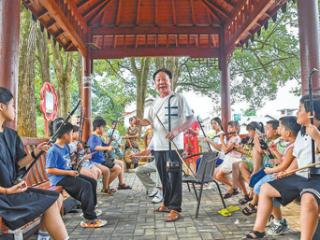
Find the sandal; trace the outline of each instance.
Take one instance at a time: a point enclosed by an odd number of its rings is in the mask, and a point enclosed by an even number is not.
[[[245,195],[243,199],[242,197],[239,201],[239,204],[242,205],[246,204],[250,201],[253,200],[247,195]]]
[[[124,184],[119,184],[118,186],[118,190],[129,190],[133,188],[128,185]]]
[[[86,228],[100,228],[106,225],[107,223],[107,221],[105,220],[95,219],[97,220],[90,220],[82,221],[80,224],[81,227]]]
[[[110,189],[103,189],[102,188],[101,193],[103,193],[109,196],[113,196],[113,191]]]
[[[165,206],[161,205],[161,206],[154,210],[154,212],[158,212],[159,213],[164,212],[169,213],[170,211],[170,209]]]
[[[174,210],[171,210],[167,216],[168,217],[164,220],[167,222],[174,222],[180,219],[181,216],[180,213]]]
[[[249,216],[255,213],[257,213],[257,209],[256,206],[252,205],[254,204],[249,203],[248,206],[243,209],[242,212],[244,215]]]
[[[253,232],[249,232],[243,239],[265,239],[266,235],[265,232],[251,231]]]
[[[223,198],[226,199],[230,198],[234,195],[231,193],[227,193],[225,194],[224,194]]]

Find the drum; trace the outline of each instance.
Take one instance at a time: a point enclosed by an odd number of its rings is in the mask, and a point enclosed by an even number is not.
[[[134,167],[134,168],[138,166],[139,158],[131,158],[130,156],[134,154],[136,154],[140,152],[138,149],[134,148],[127,148],[125,151],[125,161],[128,167],[131,167],[132,163]]]

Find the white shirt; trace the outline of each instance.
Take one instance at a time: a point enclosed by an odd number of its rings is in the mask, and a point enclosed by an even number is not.
[[[169,128],[168,105],[168,101],[171,95],[175,95],[171,99],[170,103],[171,105],[171,114],[176,115],[171,117],[171,130],[175,129],[184,123],[188,117],[192,117],[193,113],[186,100],[182,95],[177,93],[173,93],[163,98],[157,98],[154,102],[153,107],[150,108],[147,118],[153,126],[153,143],[155,151],[165,151],[169,150],[169,140],[165,137]],[[181,132],[173,140],[177,146],[179,150],[183,150],[184,146],[183,132]],[[156,114],[167,129],[165,130],[157,118]],[[174,146],[172,146],[172,150],[175,150]]]
[[[312,156],[311,141],[312,141],[311,137],[306,134],[307,135],[302,136],[301,131],[298,134],[294,144],[293,152],[293,156],[297,159],[298,168],[300,168],[312,163]],[[309,169],[305,169],[307,170],[300,171],[295,174],[301,176],[307,178],[308,178],[309,174]],[[319,161],[319,155],[316,154],[316,161]]]
[[[223,135],[224,133],[224,131],[221,131],[217,133],[213,140],[214,143],[218,145],[220,145],[221,144],[220,135]],[[211,145],[210,146],[213,151],[219,152],[219,157],[220,159],[224,159],[225,155],[224,152],[219,150],[215,148]],[[226,143],[226,138],[225,141]]]

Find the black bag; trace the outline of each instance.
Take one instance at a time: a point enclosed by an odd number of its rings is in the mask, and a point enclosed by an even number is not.
[[[167,172],[180,172],[181,170],[181,166],[180,159],[173,160],[173,151],[169,151],[168,154],[167,158],[166,167]]]
[[[103,165],[109,168],[110,169],[112,169],[113,168],[115,164],[114,162],[114,158],[112,158],[110,154],[107,152],[105,154],[105,163],[104,161]]]

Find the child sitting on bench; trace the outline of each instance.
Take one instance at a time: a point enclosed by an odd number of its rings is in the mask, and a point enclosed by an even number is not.
[[[107,221],[98,219],[95,210],[97,199],[96,191],[97,183],[94,179],[88,177],[80,174],[76,171],[72,170],[71,166],[70,149],[68,145],[72,139],[73,125],[70,123],[64,123],[58,120],[52,125],[55,132],[60,128],[60,132],[54,145],[48,151],[46,159],[46,167],[49,179],[52,185],[62,186],[70,196],[81,202],[81,206],[85,220],[80,223],[80,226],[84,228],[98,228],[107,224]]]
[[[280,134],[282,140],[288,142],[288,145],[285,150],[279,162],[279,165],[274,165],[274,167],[268,167],[263,170],[267,175],[261,179],[255,184],[254,189],[255,199],[251,202],[247,208],[243,209],[243,213],[247,215],[254,209],[257,203],[261,188],[264,183],[270,182],[274,180],[278,177],[280,178],[283,171],[285,171],[289,168],[290,169],[295,168],[294,164],[290,167],[293,162],[294,158],[293,153],[293,148],[297,135],[300,130],[301,126],[297,122],[296,117],[292,116],[288,116],[280,119],[280,124],[278,130]],[[274,219],[270,226],[268,230],[268,235],[278,235],[283,234],[288,231],[288,225],[286,219],[282,218],[279,201],[274,201],[273,212]]]
[[[87,152],[82,143],[80,142],[79,137],[79,132],[80,128],[79,127],[74,125],[73,128],[72,141],[69,145],[71,154],[74,161],[76,162],[80,161],[80,157],[86,159],[81,163],[80,164],[80,174],[82,174],[89,177],[94,179],[97,180],[101,177],[102,173],[100,169],[92,162],[90,161],[91,157],[91,154]],[[91,153],[94,154],[96,153]]]
[[[96,117],[93,122],[93,133],[88,140],[88,144],[91,152],[97,151],[97,153],[93,155],[91,161],[95,162],[104,174],[104,171],[109,170],[111,173],[109,181],[107,182],[104,181],[104,188],[102,192],[109,194],[116,191],[115,189],[110,189],[109,186],[114,179],[118,176],[119,182],[118,189],[130,189],[132,188],[125,183],[124,172],[123,167],[125,166],[119,164],[117,160],[112,161],[112,160],[106,158],[105,152],[112,151],[113,147],[106,144],[102,138],[104,134],[104,129],[106,125],[105,120],[101,117]]]
[[[12,94],[8,89],[0,87],[0,175],[0,216],[7,227],[12,230],[16,230],[37,218],[41,216],[41,230],[46,230],[53,239],[62,240],[68,239],[68,234],[60,214],[63,199],[57,192],[38,189],[28,187],[24,181],[16,183],[19,171],[32,162],[37,154],[41,151],[36,148],[29,156],[25,151],[22,141],[17,132],[9,128],[4,127],[3,124],[14,120],[15,118],[14,98]]]
[[[257,132],[264,133],[264,128],[263,124],[253,121],[248,124],[246,128],[248,132],[248,136],[247,141],[238,146],[235,147],[236,150],[243,154],[242,157],[242,161],[238,161],[233,163],[232,168],[232,178],[233,188],[235,189],[239,187],[242,190],[244,197],[239,200],[239,204],[243,205],[250,201],[251,199],[247,190],[245,183],[249,183],[251,173],[258,169],[254,169],[253,158],[254,139],[258,136]]]
[[[269,182],[263,185],[259,197],[259,202],[257,216],[254,227],[252,232],[248,233],[246,236],[247,239],[265,239],[265,227],[273,207],[273,199],[276,198],[282,205],[286,205],[301,196],[301,213],[300,217],[301,227],[301,240],[312,239],[318,219],[318,213],[320,201],[320,175],[310,171],[310,168],[309,168],[289,176],[282,175],[283,178]],[[306,166],[312,162],[311,137],[312,136],[316,139],[316,135],[311,134],[311,129],[315,129],[309,125],[311,125],[310,116],[311,114],[309,96],[303,96],[300,101],[299,109],[297,113],[297,122],[303,126],[303,127],[298,134],[293,147],[293,154],[296,159],[287,171],[289,173],[290,168],[297,167],[298,169]],[[320,123],[320,97],[315,97],[314,104],[314,126],[319,129]],[[316,161],[319,161],[318,147],[316,154]],[[307,128],[310,135],[306,134],[305,128]]]
[[[228,132],[227,134],[229,138],[226,144],[225,137],[223,134],[220,135],[221,149],[225,154],[224,160],[221,165],[217,168],[214,174],[214,178],[220,182],[228,186],[228,188],[227,192],[224,196],[224,198],[229,198],[239,193],[238,190],[233,188],[232,186],[232,182],[228,179],[227,175],[231,173],[232,171],[232,164],[237,161],[241,161],[241,156],[242,154],[234,150],[235,146],[239,144],[241,140],[238,134],[239,130],[239,123],[236,121],[229,121],[228,124]]]

